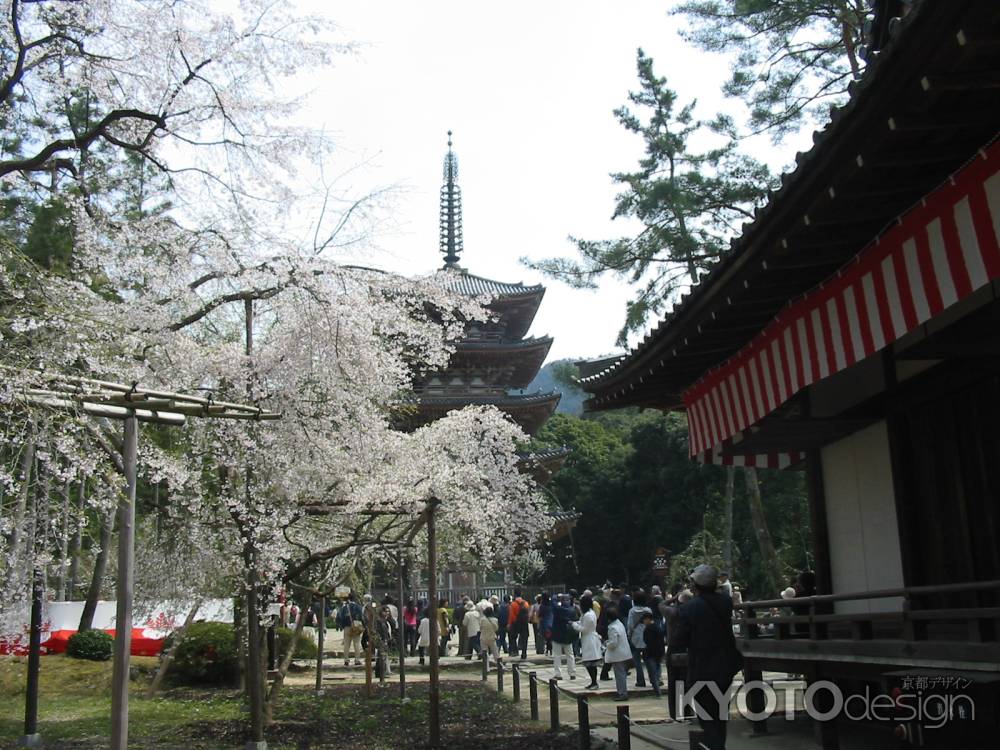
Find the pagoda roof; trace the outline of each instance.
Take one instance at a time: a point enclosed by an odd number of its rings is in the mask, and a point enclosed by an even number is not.
[[[451,359],[449,369],[465,366],[474,366],[488,361],[493,358],[500,358],[503,364],[512,368],[512,373],[506,387],[513,389],[526,389],[538,373],[550,349],[553,339],[549,337],[541,337],[508,342],[504,341],[477,341],[461,340],[456,343],[456,350]]]
[[[749,342],[792,301],[818,287],[907,210],[944,181],[996,135],[996,84],[1000,53],[996,3],[919,1],[898,23],[886,46],[869,60],[862,77],[849,85],[849,101],[831,112],[830,124],[813,134],[813,148],[795,156],[796,167],[781,177],[781,184],[710,271],[694,281],[690,291],[626,356],[601,361],[580,383],[592,396],[585,404],[591,410],[636,405],[668,409],[681,407],[681,394],[708,371],[723,362]]]
[[[419,402],[419,417],[418,422],[423,423],[444,416],[447,412],[471,405],[492,405],[505,412],[530,435],[534,434],[554,412],[561,398],[561,394],[557,392],[537,393],[527,395],[486,396],[466,395],[457,396],[443,395],[421,396]]]
[[[566,460],[572,453],[572,449],[567,446],[545,449],[540,451],[519,454],[519,467],[525,472],[530,473],[537,483],[541,485],[547,484],[555,473],[561,469]]]
[[[548,541],[555,541],[569,534],[576,524],[581,515],[578,511],[557,509],[558,510],[550,510],[547,514],[552,521],[552,526],[547,535]]]
[[[519,297],[531,296],[544,294],[545,287],[541,285],[528,286],[520,282],[514,283],[501,282],[472,274],[462,270],[457,273],[453,272],[449,274],[451,278],[446,284],[447,288],[458,293],[469,296],[481,296],[486,295],[496,298]]]

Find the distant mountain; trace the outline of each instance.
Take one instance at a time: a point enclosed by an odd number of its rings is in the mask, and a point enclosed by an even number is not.
[[[561,393],[562,395],[557,411],[578,416],[583,414],[583,402],[587,395],[579,388],[568,384],[562,379],[557,378],[556,373],[568,365],[572,365],[575,360],[571,359],[553,361],[545,365],[525,390],[521,391],[513,391],[513,393],[527,393],[556,391]]]

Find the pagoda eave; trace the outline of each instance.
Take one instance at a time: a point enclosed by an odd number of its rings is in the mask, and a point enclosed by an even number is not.
[[[572,451],[569,447],[563,446],[559,448],[549,449],[533,453],[521,455],[518,466],[522,472],[530,474],[537,484],[544,486],[548,484],[554,475],[562,468]]]
[[[417,413],[414,419],[414,426],[425,424],[445,416],[449,412],[471,405],[493,405],[506,414],[529,435],[534,435],[555,411],[561,398],[561,394],[554,392],[524,396],[507,396],[499,399],[494,396],[454,396],[426,396],[421,398],[417,406]]]
[[[509,389],[526,389],[538,373],[552,345],[552,339],[548,337],[508,342],[472,341],[459,341],[449,363],[449,370],[475,370],[501,367],[510,369],[510,375],[506,384]]]

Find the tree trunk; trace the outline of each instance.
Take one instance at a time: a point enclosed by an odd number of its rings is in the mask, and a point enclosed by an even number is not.
[[[79,575],[79,564],[82,545],[82,534],[83,526],[82,522],[85,505],[85,499],[86,477],[81,475],[78,487],[78,503],[77,516],[70,551],[69,581],[67,598],[70,602],[75,599]]]
[[[65,591],[68,571],[67,562],[69,549],[70,501],[71,481],[66,480],[64,484],[61,525],[60,530],[60,551],[58,561],[58,573],[56,578],[54,596],[55,601],[66,601],[66,595]]]
[[[246,688],[246,663],[247,653],[245,611],[245,599],[244,595],[238,595],[234,600],[234,628],[237,641],[237,659],[238,663],[237,676],[237,686],[240,692],[245,694]]]
[[[90,584],[78,628],[78,632],[83,632],[92,628],[97,605],[100,597],[102,583],[106,570],[112,539],[115,518],[117,514],[117,508],[108,513],[101,526],[99,544],[100,549],[95,561]]]
[[[15,562],[11,565],[10,572],[16,575],[15,570],[17,566],[16,562],[19,558],[23,527],[27,511],[27,503],[31,482],[32,467],[34,462],[35,445],[33,439],[29,438],[23,449],[19,471],[20,484],[15,506],[12,529],[8,538],[8,547],[11,557]]]
[[[755,468],[746,466],[744,470],[750,508],[751,520],[760,550],[765,575],[770,589],[767,597],[776,597],[780,591],[781,571],[771,535],[768,528],[763,506],[759,484]]]
[[[285,677],[291,665],[296,647],[303,631],[305,616],[305,608],[300,608],[297,616],[293,633],[287,653],[283,654],[277,670],[277,674],[268,692],[264,708],[266,725],[271,725],[273,721],[274,708]]]
[[[735,466],[726,466],[726,472],[724,502],[723,554],[723,563],[727,571],[732,575],[733,506],[735,477]]]
[[[185,635],[188,628],[193,621],[200,606],[201,601],[197,600],[189,611],[181,628],[175,631],[172,645],[169,651],[163,654],[161,663],[145,696],[151,698],[155,696],[162,684],[172,664],[175,655]]]

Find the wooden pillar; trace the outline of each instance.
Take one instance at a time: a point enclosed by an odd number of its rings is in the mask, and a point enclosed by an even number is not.
[[[807,491],[810,513],[810,520],[815,558],[815,566],[817,593],[821,595],[833,594],[826,504],[821,456],[819,448],[811,448],[806,451],[806,477]]]
[[[428,599],[433,609],[434,616],[430,618],[429,671],[429,726],[428,747],[432,750],[437,750],[440,746],[440,698],[439,675],[439,632],[437,610],[437,562],[435,516],[435,504],[431,503],[427,511],[428,567]]]
[[[31,541],[32,573],[32,589],[29,640],[29,653],[26,686],[24,732],[19,744],[24,747],[35,748],[43,747],[43,743],[37,727],[41,645],[42,613],[45,583],[44,568],[40,561],[44,555],[46,546],[47,519],[49,486],[48,479],[43,483],[37,483],[40,473],[36,466],[36,484],[34,499],[34,536]],[[24,481],[29,482],[31,468],[30,463]]]
[[[326,616],[326,596],[320,596],[320,616],[318,624],[317,638],[318,644],[315,689],[318,695],[323,693],[322,678],[324,651],[325,632],[326,628],[325,622]]]
[[[134,523],[137,471],[138,421],[133,411],[124,421],[123,448],[122,455],[127,485],[126,495],[118,504],[118,564],[116,590],[116,610],[112,688],[111,750],[126,750],[128,743],[128,696],[134,577]]]
[[[252,543],[248,542],[245,551],[246,577],[247,653],[246,680],[251,720],[251,739],[246,743],[247,750],[266,750],[267,746],[263,736],[263,688],[261,676],[262,669],[262,643],[259,612],[259,596],[256,572],[257,558]]]
[[[30,622],[29,648],[25,704],[24,734],[19,744],[25,747],[34,748],[43,746],[41,736],[38,732],[38,693],[39,685],[42,619],[42,609],[44,593],[43,571],[36,563],[32,576],[32,598]]]
[[[405,566],[402,552],[400,550],[398,558],[398,592],[399,598],[397,604],[397,635],[399,654],[399,669],[400,699],[405,698],[406,689],[405,682],[405,668],[406,634],[404,622],[404,588]]]

